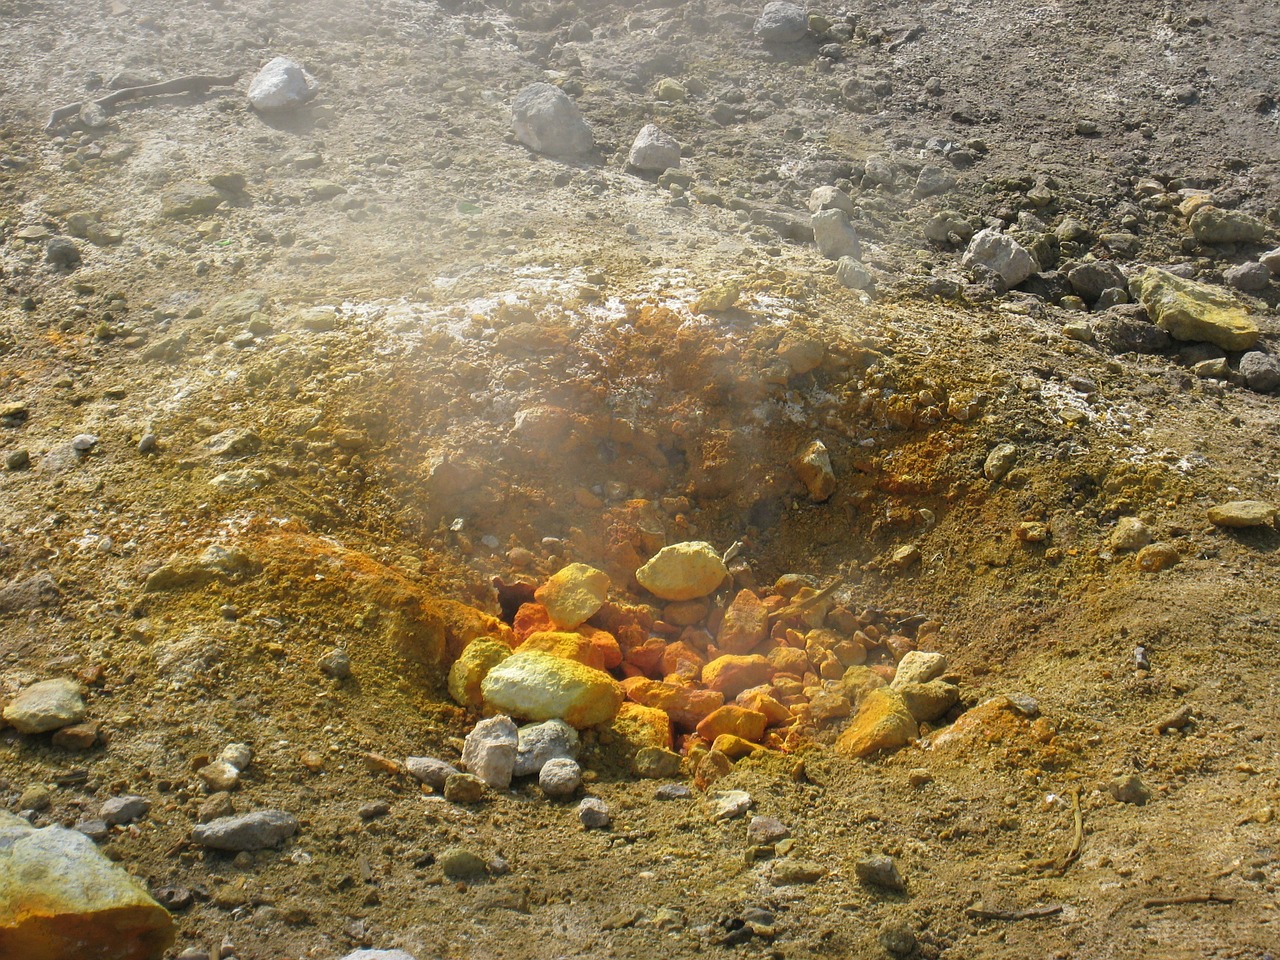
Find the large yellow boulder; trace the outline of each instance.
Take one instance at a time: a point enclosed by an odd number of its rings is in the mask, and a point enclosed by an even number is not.
[[[636,572],[637,583],[656,596],[667,601],[685,601],[704,597],[716,590],[728,575],[728,571],[719,554],[711,544],[700,541],[692,541],[665,546]]]
[[[1260,335],[1259,329],[1240,302],[1232,295],[1223,289],[1183,278],[1155,267],[1150,267],[1130,281],[1130,293],[1143,305],[1152,321],[1176,339],[1184,341],[1207,341],[1229,351],[1244,351],[1254,346]]]
[[[484,708],[491,713],[501,713],[533,721],[560,718],[578,729],[609,722],[616,715],[623,700],[623,689],[609,674],[581,663],[541,651],[521,651],[514,654],[490,670],[481,685]]]
[[[175,938],[173,919],[128,873],[105,858],[86,835],[57,826],[35,830],[24,820],[0,812],[0,957],[13,960],[160,960]]]
[[[837,751],[848,756],[862,758],[881,751],[892,751],[904,746],[919,733],[917,724],[902,697],[891,688],[883,687],[867,692],[851,723],[838,738],[835,745]]]
[[[470,642],[450,668],[448,676],[448,689],[451,697],[462,706],[477,709],[482,706],[481,684],[491,669],[512,655],[511,647],[503,641],[481,636]]]
[[[545,607],[553,623],[561,629],[570,630],[585,622],[599,610],[607,596],[611,584],[608,574],[582,563],[573,563],[562,568],[535,592],[535,600]]]

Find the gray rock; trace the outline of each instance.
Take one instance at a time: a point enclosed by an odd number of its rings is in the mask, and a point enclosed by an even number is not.
[[[135,795],[129,795],[112,798],[104,802],[99,812],[100,817],[107,825],[118,825],[131,823],[146,815],[151,807],[151,802],[143,797]]]
[[[748,825],[747,834],[749,842],[756,845],[772,845],[791,836],[791,831],[777,818],[766,816],[754,816]]]
[[[709,798],[711,804],[713,819],[717,821],[724,820],[736,819],[742,816],[754,805],[754,801],[746,791],[738,790],[729,790],[714,792]]]
[[[1204,243],[1213,244],[1258,242],[1265,236],[1266,226],[1261,220],[1240,211],[1226,210],[1207,204],[1198,208],[1192,215],[1189,221],[1189,225],[1196,239]]]
[[[512,125],[517,138],[532,150],[552,156],[575,156],[591,151],[593,144],[591,129],[582,116],[575,102],[559,88],[547,83],[535,83],[526,87],[515,97],[512,107]]]
[[[410,774],[423,783],[438,791],[443,790],[447,777],[460,773],[455,767],[439,759],[428,757],[410,757],[405,760],[405,765]]]
[[[207,848],[226,851],[253,851],[274,847],[297,832],[299,822],[292,814],[278,810],[262,810],[236,816],[220,818],[193,828],[191,836],[194,843]]]
[[[109,824],[100,819],[81,820],[73,828],[95,842],[99,842],[106,839],[110,834]]]
[[[1137,774],[1116,776],[1108,785],[1108,789],[1113,798],[1119,802],[1128,804],[1143,805],[1149,801],[1151,793]]]
[[[957,177],[949,171],[936,165],[926,165],[920,170],[915,187],[915,192],[918,196],[925,197],[946,193],[956,185]]]
[[[872,291],[875,286],[874,278],[868,269],[858,260],[851,256],[843,256],[838,261],[836,271],[836,280],[846,288],[865,291]]]
[[[1039,271],[1040,267],[1031,253],[1015,240],[988,227],[974,235],[962,259],[962,265],[971,268],[982,266],[998,274],[1010,288],[1015,286]]]
[[[582,780],[580,767],[575,760],[568,758],[552,758],[542,766],[539,775],[539,786],[548,797],[559,799],[572,796],[581,784]]]
[[[479,721],[466,738],[462,755],[462,764],[470,772],[490,787],[504,789],[510,785],[514,770],[518,746],[518,730],[510,717],[498,716]]]
[[[584,827],[588,829],[603,829],[609,827],[611,820],[609,808],[605,802],[597,798],[587,797],[580,802],[577,808],[577,816]]]
[[[680,783],[670,783],[659,786],[654,793],[654,799],[661,801],[683,800],[692,798],[692,791],[686,784]]]
[[[318,666],[322,673],[335,679],[340,680],[348,679],[352,674],[351,660],[346,651],[339,648],[334,648],[322,655],[318,661]]]
[[[889,158],[878,155],[871,155],[865,159],[862,180],[862,187],[868,188],[878,185],[882,185],[892,188],[897,182],[897,166]]]
[[[841,210],[851,217],[854,213],[855,208],[852,200],[847,193],[834,186],[819,186],[812,191],[808,206],[811,213],[818,213],[824,210],[833,209]]]
[[[915,951],[917,944],[917,939],[911,928],[905,923],[899,920],[887,920],[880,927],[877,937],[882,947],[890,954],[894,956],[908,956]]]
[[[524,725],[517,732],[517,751],[513,769],[513,776],[526,776],[538,774],[546,763],[554,759],[576,759],[580,749],[579,738],[576,729],[561,719],[552,719],[541,723]]]
[[[1130,300],[1127,290],[1113,286],[1102,291],[1096,302],[1095,307],[1096,311],[1104,311],[1118,305],[1128,304]]]
[[[63,237],[54,237],[48,241],[45,251],[45,261],[56,269],[67,270],[72,270],[81,263],[81,255],[78,246],[70,239]]]
[[[827,209],[814,214],[811,219],[815,242],[821,254],[828,259],[835,260],[845,257],[859,258],[861,250],[857,233],[850,223],[846,213],[838,209]]]
[[[1009,473],[1017,459],[1018,451],[1015,445],[1008,443],[1003,443],[993,448],[984,462],[983,473],[988,480],[995,482],[1001,481]]]
[[[1093,261],[1079,264],[1067,271],[1067,279],[1073,291],[1088,304],[1095,304],[1105,290],[1116,288],[1127,288],[1127,279],[1119,266],[1111,261]]]
[[[376,949],[358,949],[342,958],[342,960],[418,960],[415,956],[403,950],[395,949],[390,950]]]
[[[486,878],[488,874],[488,868],[484,859],[467,849],[458,847],[446,849],[440,856],[438,862],[445,876],[449,879],[454,880],[473,881]]]
[[[68,679],[55,679],[38,682],[21,691],[4,709],[2,717],[23,734],[36,734],[54,730],[79,722],[85,717],[86,709],[80,691],[80,685]]]
[[[1095,340],[1102,347],[1112,353],[1127,353],[1152,354],[1161,353],[1170,348],[1171,339],[1168,333],[1147,320],[1129,316],[1109,314],[1094,321],[1092,326]]]
[[[252,81],[247,94],[250,105],[255,109],[263,112],[286,110],[298,107],[312,99],[316,91],[312,79],[299,64],[285,57],[276,57],[261,68]]]
[[[679,142],[654,124],[649,124],[640,129],[628,153],[628,163],[634,168],[644,171],[662,172],[680,165],[681,148]]]
[[[1275,392],[1280,386],[1280,359],[1260,351],[1251,351],[1242,355],[1238,365],[1239,372],[1244,378],[1249,389],[1262,393]]]
[[[1260,256],[1259,261],[1270,270],[1271,274],[1280,274],[1280,248],[1276,248]]]
[[[804,7],[794,3],[775,1],[766,4],[754,27],[755,35],[765,42],[774,43],[789,43],[801,40],[808,34],[808,17]]]
[[[1250,262],[1225,269],[1223,276],[1228,286],[1246,292],[1256,292],[1269,287],[1272,271],[1261,262]]]
[[[855,872],[859,881],[865,885],[875,886],[895,892],[904,892],[907,887],[892,857],[881,855],[874,855],[862,859],[855,865]]]

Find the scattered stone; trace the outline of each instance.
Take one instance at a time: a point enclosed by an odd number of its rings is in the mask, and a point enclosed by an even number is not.
[[[81,262],[81,254],[78,246],[70,239],[63,237],[54,237],[48,241],[45,251],[45,259],[48,264],[56,269],[63,270],[74,270]]]
[[[52,802],[52,795],[50,790],[44,786],[36,784],[28,787],[20,794],[16,805],[18,810],[28,810],[38,812],[44,811],[50,807]]]
[[[1249,351],[1240,358],[1238,369],[1249,389],[1261,393],[1270,393],[1280,389],[1280,359],[1260,351]]]
[[[708,690],[722,694],[725,699],[732,699],[745,690],[769,682],[774,672],[773,666],[767,658],[761,655],[738,655],[726,654],[715,659],[704,666],[702,673],[702,682]]]
[[[959,180],[954,173],[939,166],[931,164],[927,164],[920,170],[915,187],[916,196],[925,197],[933,196],[949,192]]]
[[[812,215],[811,220],[815,243],[821,255],[830,260],[838,260],[843,257],[850,257],[856,260],[860,258],[861,250],[858,234],[850,223],[848,215],[841,209],[826,209]]]
[[[808,15],[804,7],[794,3],[777,0],[766,4],[754,27],[755,35],[766,43],[792,43],[803,39],[808,33]]]
[[[103,856],[90,838],[80,832],[55,826],[35,830],[25,820],[0,812],[0,947],[5,957],[38,960],[61,958],[113,957],[149,960],[165,955],[175,936],[174,920],[126,871]]]
[[[563,720],[553,719],[540,723],[519,727],[516,759],[513,770],[514,777],[527,776],[539,773],[548,762],[555,759],[576,760],[580,747],[577,731]]]
[[[981,266],[997,273],[1009,287],[1014,287],[1039,271],[1040,266],[1030,252],[1016,241],[994,229],[987,228],[974,235],[961,261],[963,265],[970,268]]]
[[[933,782],[934,777],[930,770],[926,768],[912,768],[908,773],[908,784],[914,788],[919,788]]]
[[[338,680],[345,680],[350,678],[352,674],[351,658],[346,651],[340,648],[333,648],[321,656],[318,661],[319,670],[326,675]]]
[[[669,801],[690,799],[693,795],[692,789],[685,784],[679,783],[670,783],[659,786],[655,791],[654,796],[657,801]]]
[[[926,683],[939,677],[947,671],[949,664],[947,658],[942,653],[913,650],[907,652],[899,662],[890,688],[897,689],[905,684],[914,683]]]
[[[443,791],[447,778],[460,772],[452,765],[436,758],[428,757],[408,757],[405,762],[405,766],[409,773],[422,783],[437,791]]]
[[[462,764],[470,772],[490,787],[504,789],[510,785],[515,765],[518,746],[518,730],[509,716],[495,716],[478,722],[471,732],[467,735],[462,753]]]
[[[636,572],[636,580],[645,589],[664,600],[681,601],[697,599],[708,595],[716,590],[729,574],[719,554],[710,543],[699,541],[692,541],[665,546]]]
[[[143,797],[135,795],[128,795],[112,798],[104,802],[99,812],[100,817],[107,825],[119,825],[131,823],[146,815],[150,809],[151,805],[150,801]]]
[[[80,751],[89,749],[97,744],[101,725],[95,721],[90,721],[64,727],[58,730],[53,734],[52,741],[53,746],[63,749]]]
[[[881,926],[876,937],[883,948],[890,954],[896,956],[909,956],[915,952],[917,945],[917,939],[911,928],[905,923],[899,920],[886,920]]]
[[[219,792],[210,795],[202,802],[197,812],[197,823],[207,823],[222,818],[235,816],[235,809],[230,793],[226,792]]]
[[[292,814],[278,810],[263,810],[231,817],[220,818],[193,828],[191,836],[193,842],[207,848],[225,851],[256,851],[276,846],[296,833],[298,828],[298,821]]]
[[[657,100],[667,102],[684,102],[688,96],[688,90],[685,85],[673,78],[667,77],[659,80],[655,86],[654,95]]]
[[[4,709],[3,718],[22,734],[37,734],[59,729],[79,722],[84,718],[86,711],[79,684],[65,679],[53,679],[36,683],[21,691]]]
[[[1250,262],[1225,269],[1223,276],[1228,286],[1246,292],[1256,292],[1266,289],[1269,285],[1272,272],[1263,264],[1259,262]]]
[[[841,733],[835,744],[836,750],[844,755],[862,758],[883,750],[895,750],[904,746],[918,735],[917,723],[900,694],[887,688],[878,688],[870,691],[862,699],[857,712],[849,726]]]
[[[1108,538],[1108,546],[1112,549],[1118,551],[1139,550],[1152,542],[1153,535],[1149,526],[1137,517],[1122,517],[1117,522],[1116,526]]]
[[[611,823],[611,816],[607,804],[598,798],[587,797],[580,802],[577,808],[577,816],[585,829],[604,829],[609,827]]]
[[[1139,550],[1135,560],[1138,569],[1143,572],[1160,572],[1173,566],[1180,562],[1180,555],[1176,547],[1168,543],[1153,543]]]
[[[868,268],[858,260],[849,256],[844,256],[838,260],[836,270],[836,279],[845,288],[870,292],[874,290],[875,280]]]
[[[183,181],[166,188],[161,193],[161,216],[167,219],[181,219],[209,213],[217,209],[225,200],[223,193],[206,183]]]
[[[437,860],[445,877],[451,880],[467,882],[474,882],[488,878],[488,868],[485,860],[471,851],[460,847],[451,847],[442,852]]]
[[[1240,303],[1231,295],[1217,288],[1180,277],[1159,268],[1150,267],[1130,282],[1130,292],[1145,308],[1152,320],[1176,339],[1186,341],[1207,341],[1229,351],[1248,350],[1258,341],[1259,330]]]
[[[660,173],[680,166],[681,150],[679,142],[654,124],[647,124],[638,133],[628,153],[628,164],[638,170]]]
[[[845,191],[833,186],[819,186],[812,191],[808,205],[810,212],[814,214],[831,209],[840,210],[850,217],[854,215],[855,207],[851,198]]]
[[[1280,248],[1276,248],[1260,256],[1259,261],[1270,270],[1272,274],[1280,275]]]
[[[373,820],[386,815],[390,812],[391,806],[389,802],[384,800],[372,801],[359,807],[357,813],[360,818],[365,821]]]
[[[826,868],[812,861],[784,859],[773,862],[770,874],[770,881],[774,886],[812,884],[826,876],[828,872]]]
[[[1108,790],[1115,800],[1122,803],[1140,805],[1144,805],[1150,800],[1151,792],[1137,774],[1116,776],[1108,785]]]
[[[205,785],[207,790],[211,792],[228,792],[236,789],[239,784],[241,771],[234,765],[222,760],[216,760],[199,768],[196,772]]]
[[[983,473],[986,478],[993,482],[998,482],[1004,479],[1012,469],[1018,455],[1018,448],[1012,443],[1003,443],[992,449],[984,462]]]
[[[477,709],[481,707],[483,701],[482,688],[483,681],[493,668],[511,656],[513,652],[508,644],[500,640],[488,637],[478,637],[468,644],[449,669],[447,685],[451,697],[462,706]]]
[[[893,858],[882,855],[874,855],[859,860],[855,866],[855,872],[859,882],[865,885],[874,886],[895,892],[905,892],[906,885]]]
[[[671,750],[654,746],[649,746],[638,750],[632,762],[632,772],[638,777],[650,779],[667,779],[678,775],[682,769],[683,757]]]
[[[1259,219],[1243,212],[1218,208],[1210,204],[1203,204],[1190,216],[1189,225],[1195,238],[1203,243],[1214,244],[1237,243],[1254,243],[1262,240],[1266,233],[1266,225]]]
[[[561,629],[572,630],[593,616],[604,603],[611,585],[610,578],[604,572],[582,563],[571,563],[562,568],[545,583],[535,591],[535,600],[544,606],[554,625]]]
[[[1208,519],[1216,526],[1230,528],[1246,528],[1273,525],[1278,512],[1276,504],[1254,500],[1231,501],[1212,507],[1208,512]]]
[[[446,776],[443,790],[445,799],[451,803],[462,804],[473,804],[481,802],[485,797],[485,782],[470,773],[456,773]]]
[[[487,709],[535,721],[558,718],[579,729],[608,722],[616,715],[623,699],[622,687],[609,674],[577,662],[539,651],[516,652],[491,670],[481,684],[482,699]]]
[[[791,836],[791,831],[777,818],[766,816],[754,816],[748,825],[747,834],[749,842],[756,845],[772,845]]]
[[[796,331],[789,330],[782,338],[776,350],[777,356],[789,366],[791,376],[799,376],[817,369],[826,357],[826,346],[821,341],[803,335]]]
[[[1088,304],[1097,304],[1104,292],[1113,289],[1127,287],[1127,278],[1118,265],[1110,261],[1091,261],[1076,266],[1067,271],[1067,279],[1073,291]]]
[[[250,104],[253,109],[265,112],[288,110],[301,106],[314,97],[316,92],[314,80],[299,64],[285,57],[276,57],[263,66],[251,81],[247,95]]]
[[[736,819],[746,814],[755,803],[746,791],[736,790],[714,792],[709,798],[712,809],[713,820],[718,821]]]
[[[558,757],[548,760],[539,770],[539,786],[548,797],[557,799],[570,797],[575,793],[583,781],[579,764],[571,758]]]
[[[104,841],[110,836],[110,827],[106,822],[100,819],[81,820],[75,824],[74,829],[97,843]]]
[[[563,91],[547,82],[528,85],[515,97],[512,107],[512,121],[515,134],[522,143],[536,152],[558,157],[569,157],[584,154],[592,149],[593,143],[591,128],[582,117],[577,104]]]

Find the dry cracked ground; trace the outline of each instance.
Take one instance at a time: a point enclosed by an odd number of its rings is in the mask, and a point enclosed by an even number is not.
[[[105,854],[173,910],[176,956],[335,960],[365,946],[426,958],[583,957],[1270,958],[1280,945],[1276,645],[1280,612],[1275,520],[1239,529],[1209,520],[1215,505],[1280,500],[1276,387],[1262,375],[1280,351],[1279,284],[1262,264],[1280,243],[1280,97],[1271,5],[1260,2],[810,4],[803,38],[767,43],[753,30],[763,4],[752,2],[204,2],[0,3],[0,703],[43,679],[81,684],[88,726],[64,735],[0,730],[0,804],[38,825],[84,826]],[[961,701],[901,750],[857,760],[837,751],[838,714],[705,780],[686,767],[670,800],[632,772],[627,730],[583,730],[584,785],[572,801],[552,801],[528,778],[472,804],[450,802],[405,773],[406,756],[457,760],[477,716],[446,693],[447,663],[475,632],[500,632],[532,590],[570,561],[608,572],[612,622],[662,637],[667,609],[632,577],[661,546],[687,541],[735,549],[734,580],[702,613],[708,627],[743,585],[777,601],[834,584],[832,631],[866,629],[945,655]],[[1257,357],[1163,334],[1126,288],[1149,265],[1228,291],[1258,325]],[[200,769],[236,742],[252,748],[229,808],[288,811],[299,829],[280,845],[232,855],[194,844],[191,830],[214,812]],[[512,133],[511,101],[534,81],[561,87],[593,128],[593,149],[567,160],[533,152]],[[861,241],[855,287],[814,247],[809,202],[818,188],[838,188]],[[245,99],[251,77],[277,55],[303,65],[317,94],[295,110],[259,113]],[[1014,286],[961,260],[974,234],[993,227],[1035,254],[1039,271]],[[680,167],[660,175],[627,166],[632,138],[650,122],[680,142]],[[835,489],[816,496],[795,458],[817,440],[827,449]],[[125,89],[195,76],[219,81],[60,112]],[[1188,222],[1207,204],[1249,229],[1221,243]],[[151,806],[132,823],[97,825],[105,801],[135,794]],[[611,826],[585,830],[574,811],[583,794],[608,804]],[[892,857],[901,889],[868,881],[861,861]],[[716,820],[715,793],[749,793],[746,816]],[[886,672],[905,648],[872,643],[871,663]],[[480,858],[463,880],[444,872],[460,850]],[[333,648],[349,655],[351,676],[334,679]]]

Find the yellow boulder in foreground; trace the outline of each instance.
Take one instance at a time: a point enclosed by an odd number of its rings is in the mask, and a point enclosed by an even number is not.
[[[623,689],[609,674],[578,662],[540,651],[525,651],[516,653],[490,670],[480,686],[486,711],[537,721],[559,718],[579,729],[608,722],[615,717],[623,700]]]
[[[895,750],[904,746],[918,734],[918,727],[902,697],[894,690],[884,687],[871,690],[865,695],[853,720],[836,741],[836,750],[845,755],[862,758],[883,750]]]
[[[101,855],[92,841],[82,834],[59,827],[33,828],[24,820],[0,812],[0,957],[16,960],[159,960],[175,938],[174,924],[168,912],[155,902],[130,875]]]

